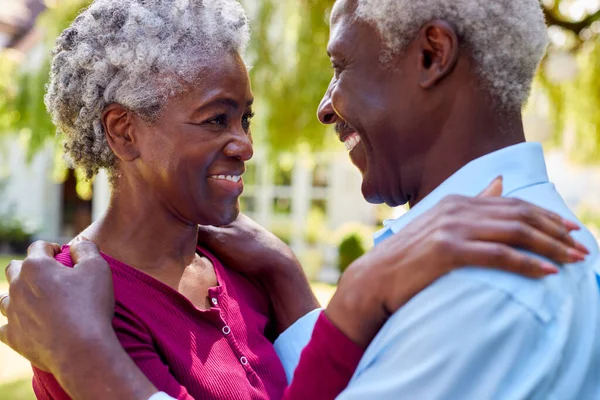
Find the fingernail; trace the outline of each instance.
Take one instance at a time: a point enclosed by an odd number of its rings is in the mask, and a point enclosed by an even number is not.
[[[569,249],[568,252],[570,259],[577,262],[585,260],[586,256],[585,254],[578,250],[573,249]]]
[[[591,254],[590,253],[586,246],[579,242],[575,241],[575,248],[581,252],[587,255]]]
[[[576,223],[566,219],[563,219],[563,223],[566,228],[570,231],[577,231],[581,229],[581,227]]]
[[[559,271],[559,269],[555,266],[551,264],[542,262],[540,265],[540,270],[546,274],[557,274]]]

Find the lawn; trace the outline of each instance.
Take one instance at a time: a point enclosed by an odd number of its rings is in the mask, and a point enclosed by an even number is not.
[[[31,378],[27,378],[7,383],[0,384],[0,400],[35,400],[31,384]]]

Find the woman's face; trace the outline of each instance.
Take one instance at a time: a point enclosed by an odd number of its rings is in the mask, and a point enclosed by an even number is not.
[[[245,170],[245,164],[253,155],[252,141],[250,131],[251,108],[253,97],[246,68],[238,54],[224,54],[222,58],[203,70],[197,83],[191,84],[184,93],[168,101],[163,108],[159,119],[150,125],[137,118],[134,127],[141,132],[137,135],[139,156],[133,161],[135,174],[157,199],[159,204],[167,208],[175,217],[191,224],[216,225],[225,225],[232,222],[240,212],[238,198],[243,190],[242,174]]]

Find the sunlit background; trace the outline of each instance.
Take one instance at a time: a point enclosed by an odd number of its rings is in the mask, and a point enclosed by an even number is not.
[[[316,119],[316,107],[330,79],[329,61],[325,53],[328,32],[327,21],[333,0],[245,0],[253,25],[253,41],[247,57],[257,102],[253,133],[256,145],[254,157],[245,176],[246,188],[242,201],[243,210],[292,246],[300,258],[322,301],[327,301],[342,269],[371,246],[370,236],[385,219],[401,215],[405,210],[368,205],[360,195],[360,176],[349,161],[343,145],[336,141],[332,129],[321,127]],[[45,111],[42,98],[48,73],[48,53],[54,40],[89,0],[0,0],[0,170],[0,266],[4,266],[11,257],[22,255],[31,240],[40,238],[57,242],[66,242],[102,213],[108,201],[109,187],[105,175],[101,174],[92,182],[85,181],[80,173],[65,167],[54,129]],[[596,233],[600,224],[600,26],[600,0],[543,0],[552,45],[538,75],[524,118],[528,139],[544,143],[548,157],[549,175],[572,208]],[[4,346],[0,346],[0,400],[31,399],[30,370],[27,363]],[[0,292],[6,291],[6,284],[0,277]]]

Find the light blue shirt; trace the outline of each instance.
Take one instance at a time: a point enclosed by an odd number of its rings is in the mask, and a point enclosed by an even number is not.
[[[394,314],[383,327],[367,349],[348,387],[337,399],[344,400],[376,399],[381,400],[487,399],[592,400],[600,399],[600,293],[594,270],[599,266],[599,251],[593,236],[584,228],[572,235],[592,252],[584,262],[573,265],[565,265],[558,274],[537,281],[497,270],[477,268],[465,268],[454,271],[429,286]],[[523,143],[487,155],[471,162],[453,175],[402,217],[387,224],[386,228],[376,235],[377,243],[398,232],[417,217],[431,208],[448,194],[475,196],[500,174],[504,177],[504,196],[519,198],[553,211],[570,220],[577,220],[548,179],[541,145],[533,143]],[[315,313],[300,320],[281,335],[275,345],[289,378],[297,364],[302,346],[308,342],[315,320]]]

